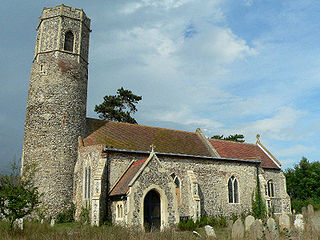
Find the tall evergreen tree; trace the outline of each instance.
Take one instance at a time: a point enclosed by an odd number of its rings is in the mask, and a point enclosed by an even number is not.
[[[123,87],[117,90],[117,95],[105,95],[104,100],[100,105],[96,105],[94,111],[98,113],[99,118],[107,120],[137,124],[137,121],[130,115],[137,111],[136,105],[142,98],[142,96],[139,96],[132,93],[132,91],[124,89]]]

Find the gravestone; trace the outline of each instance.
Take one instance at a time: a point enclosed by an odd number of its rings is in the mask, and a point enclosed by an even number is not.
[[[233,225],[232,227],[232,231],[231,238],[234,240],[239,240],[244,238],[244,233],[245,231],[244,226],[241,220],[242,219],[237,219]]]
[[[253,216],[249,215],[245,218],[245,231],[249,231],[250,230],[250,226],[252,225],[255,220],[255,218]]]
[[[310,220],[314,215],[314,209],[312,205],[310,203],[307,207],[307,215]]]
[[[306,207],[302,207],[302,214],[304,218],[307,218],[308,213],[307,212],[307,208]]]
[[[231,220],[227,220],[227,226],[228,230],[230,230],[231,232],[233,225],[233,220],[229,219]]]
[[[311,227],[312,233],[316,235],[320,235],[320,216],[313,216],[310,220]]]
[[[44,224],[44,219],[41,219],[41,224]]]
[[[305,227],[303,226],[305,225],[303,220],[303,216],[302,214],[298,214],[297,213],[296,218],[294,222],[294,226],[297,230],[301,232],[304,231]]]
[[[263,235],[263,227],[260,221],[258,220],[260,219],[256,219],[252,225],[251,224],[250,231],[250,239],[256,240],[257,239],[262,239]]]
[[[290,229],[290,219],[288,215],[284,213],[279,217],[279,222],[280,228],[281,230],[286,229]]]
[[[206,225],[205,227],[205,231],[207,235],[207,236],[216,238],[216,235],[213,227],[209,225]]]
[[[55,218],[51,219],[50,225],[52,228],[55,224],[55,219],[53,219]]]
[[[276,225],[275,221],[271,216],[267,221],[267,226],[269,230],[269,231],[273,232],[276,231]]]

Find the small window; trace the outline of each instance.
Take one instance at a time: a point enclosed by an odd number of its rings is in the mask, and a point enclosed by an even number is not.
[[[169,176],[171,176],[175,184],[176,189],[176,193],[178,200],[178,205],[182,204],[181,203],[181,198],[180,185],[180,181],[178,177],[173,173]]]
[[[91,188],[90,190],[91,178],[91,167],[89,166],[90,167],[86,167],[84,173],[84,199],[90,199],[90,194]]]
[[[72,32],[70,31],[68,31],[68,33],[67,31],[65,35],[64,50],[68,51],[73,52],[74,38],[74,36]]]
[[[229,203],[239,203],[238,187],[238,183],[237,179],[233,176],[228,180],[228,191]]]
[[[116,205],[116,219],[122,219],[124,216],[123,204],[122,202],[118,202]]]
[[[274,197],[274,185],[272,180],[269,180],[268,183],[268,196],[270,197]]]

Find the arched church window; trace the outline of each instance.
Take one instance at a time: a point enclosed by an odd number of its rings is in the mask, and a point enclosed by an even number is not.
[[[72,32],[70,31],[69,31],[65,33],[64,49],[64,50],[68,51],[73,52],[74,38],[74,36]]]
[[[180,182],[179,178],[174,174],[176,173],[173,173],[169,176],[171,176],[175,184],[176,189],[176,193],[178,200],[178,205],[180,205],[181,201],[181,197],[180,186]]]
[[[229,203],[239,203],[238,185],[238,181],[237,180],[233,175],[230,179],[229,177],[228,184],[228,191]]]
[[[274,197],[274,185],[272,180],[269,180],[267,186],[268,184],[268,196],[270,197]]]

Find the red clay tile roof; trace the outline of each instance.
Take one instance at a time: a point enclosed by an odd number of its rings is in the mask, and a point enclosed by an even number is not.
[[[134,162],[127,170],[116,184],[109,195],[112,196],[121,195],[126,194],[127,190],[128,192],[129,184],[143,165],[147,159],[146,157],[145,159]]]
[[[248,159],[260,159],[261,161],[261,167],[266,168],[268,168],[279,169],[279,168],[268,155],[264,153],[264,152],[258,145],[254,144],[243,143],[228,141],[223,140],[209,139],[210,142],[222,158],[243,159],[247,160]]]
[[[143,151],[151,151],[150,145],[154,144],[156,152],[194,155],[205,156],[211,156],[209,151],[195,132],[190,132],[154,127],[132,124],[87,118],[87,124],[88,134],[84,141],[84,146],[92,145],[105,144],[109,147],[120,149]]]

